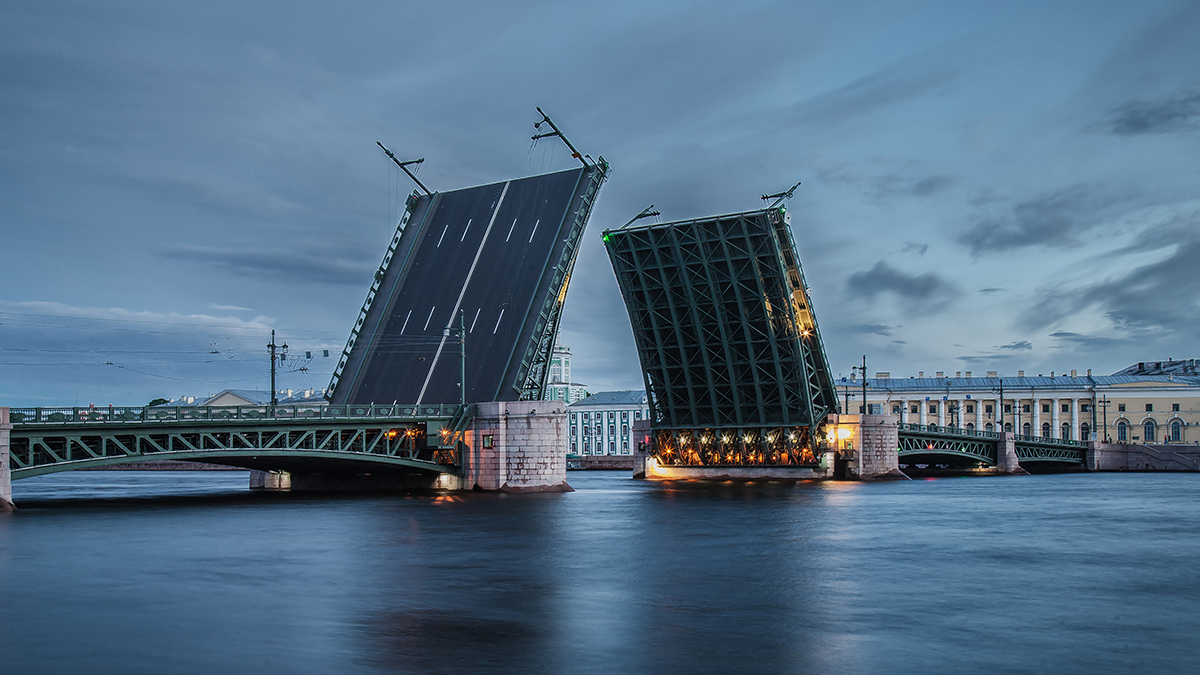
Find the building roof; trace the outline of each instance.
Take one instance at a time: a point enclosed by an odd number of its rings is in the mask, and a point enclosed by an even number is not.
[[[1113,376],[1134,375],[1167,375],[1171,374],[1182,375],[1200,375],[1200,365],[1196,359],[1174,360],[1169,359],[1165,361],[1155,361],[1139,362],[1117,372]]]
[[[198,401],[196,405],[200,406],[209,405],[209,402],[217,399],[226,394],[230,394],[248,401],[252,405],[263,405],[270,404],[271,400],[271,391],[262,390],[226,389],[206,399],[202,402]]]
[[[1193,386],[1200,386],[1200,376],[1150,375],[1114,375],[1072,377],[1068,376],[1044,377],[898,378],[868,378],[868,390],[878,392],[981,391],[994,390],[998,393],[1002,383],[1005,389],[1015,392],[1032,389],[1047,390],[1075,390],[1138,383],[1147,385],[1166,384]],[[851,391],[862,386],[862,381],[841,378],[836,382],[837,388],[849,387]]]
[[[570,407],[610,405],[640,405],[646,403],[646,393],[641,390],[623,390],[619,391],[597,392],[569,406]]]

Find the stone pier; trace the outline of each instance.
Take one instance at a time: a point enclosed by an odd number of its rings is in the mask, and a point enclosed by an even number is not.
[[[890,415],[840,415],[832,414],[827,417],[826,427],[832,434],[846,463],[846,478],[861,480],[907,480],[908,476],[899,470],[899,436],[898,417]]]
[[[996,446],[997,456],[996,472],[1001,474],[1018,475],[1029,475],[1028,471],[1021,467],[1015,449],[1015,434],[1011,432],[1001,432]]]
[[[466,435],[467,446],[462,463],[462,488],[490,491],[521,492],[549,492],[572,491],[566,481],[566,411],[564,402],[548,401],[525,401],[521,402],[493,402],[477,404],[475,418]]]
[[[10,434],[12,427],[9,415],[10,411],[8,407],[0,407],[0,513],[13,511],[15,508],[12,502],[11,476],[10,467]]]
[[[1194,446],[1163,444],[1122,444],[1091,441],[1085,454],[1085,466],[1090,471],[1152,471],[1193,472],[1200,471],[1200,447]]]

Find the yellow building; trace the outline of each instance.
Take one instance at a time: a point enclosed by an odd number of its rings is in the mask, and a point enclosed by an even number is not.
[[[983,377],[973,377],[971,372],[937,373],[932,377],[893,378],[881,371],[867,381],[867,413],[897,415],[902,423],[967,428],[988,431],[1011,431],[1018,434],[1078,440],[1107,440],[1130,443],[1175,443],[1200,444],[1200,361],[1143,362],[1109,376],[1050,373],[1027,377],[1022,370],[1014,377],[1002,377],[992,370]],[[837,387],[844,408],[851,413],[862,412],[862,380],[842,378]]]

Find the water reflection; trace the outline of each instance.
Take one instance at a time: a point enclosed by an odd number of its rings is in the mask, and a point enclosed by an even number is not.
[[[1200,477],[1187,475],[1087,475],[949,479],[890,484],[638,482],[614,473],[573,473],[574,494],[313,495],[246,492],[244,475],[131,475],[112,472],[45,477],[17,483],[18,513],[0,519],[0,601],[7,623],[0,635],[0,672],[389,672],[652,673],[715,672],[846,673],[1186,671],[1199,655],[1190,637],[1199,626],[1200,587],[1192,570],[1200,548],[1191,526],[1200,514]]]

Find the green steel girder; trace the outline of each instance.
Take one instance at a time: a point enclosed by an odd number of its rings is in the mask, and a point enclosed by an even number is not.
[[[257,466],[263,463],[259,458],[272,457],[292,461],[305,459],[378,466],[382,469],[414,469],[456,474],[462,459],[453,447],[473,416],[473,409],[454,406],[425,406],[428,412],[447,413],[424,417],[410,414],[380,417],[323,419],[319,416],[293,419],[183,419],[132,421],[115,414],[108,421],[15,423],[10,438],[10,467],[13,479],[94,466],[160,459],[181,459],[246,466],[253,457]],[[422,442],[421,423],[431,431],[446,427],[449,438],[438,438],[436,433]],[[421,406],[385,407],[397,413],[419,413]],[[69,417],[65,412],[45,415],[40,411],[22,419]]]
[[[997,465],[997,451],[996,442],[992,440],[955,435],[912,432],[900,433],[898,450],[900,458],[921,455],[935,455],[967,458],[991,465]]]
[[[1020,463],[1033,462],[1050,462],[1083,464],[1085,460],[1085,449],[1081,447],[1064,447],[1058,444],[1021,442],[1015,445],[1015,451]]]

